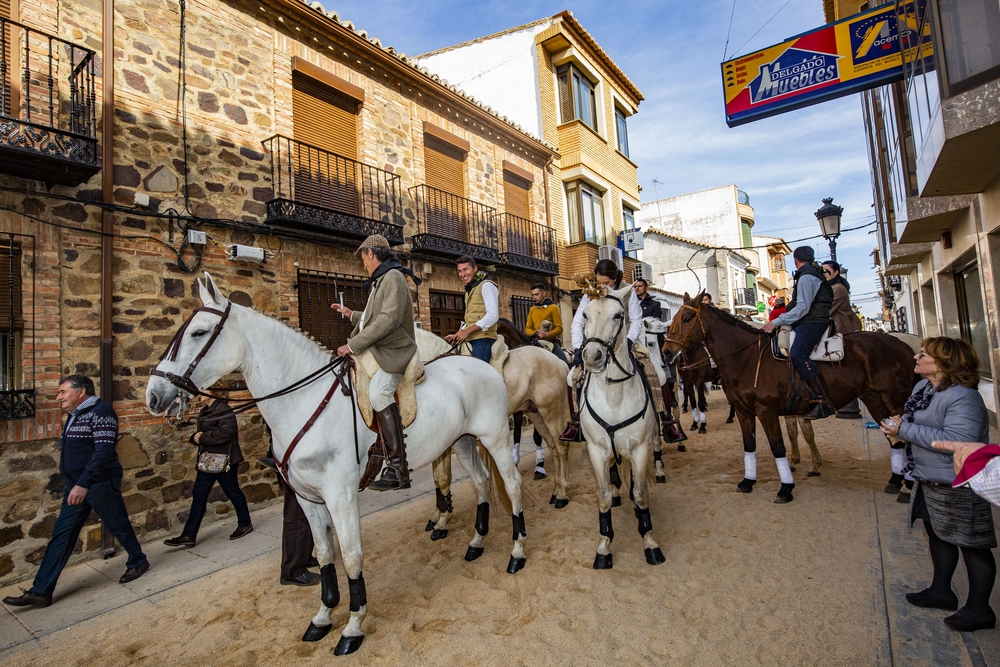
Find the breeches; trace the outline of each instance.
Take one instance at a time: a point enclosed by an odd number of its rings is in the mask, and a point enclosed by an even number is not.
[[[369,387],[369,397],[373,410],[377,412],[381,411],[385,409],[395,402],[394,395],[397,388],[404,374],[389,373],[379,369],[372,377]]]

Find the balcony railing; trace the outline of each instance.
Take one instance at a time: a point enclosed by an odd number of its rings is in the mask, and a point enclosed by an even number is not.
[[[738,202],[739,204],[750,205],[750,201],[749,197],[747,193],[741,190],[737,190]]]
[[[417,233],[413,238],[412,249],[414,253],[457,257],[465,254],[488,263],[497,263],[501,261],[499,232],[495,208],[422,184],[411,188],[410,192],[416,204],[417,218]]]
[[[496,215],[501,237],[500,252],[502,261],[505,265],[547,275],[558,275],[558,262],[555,242],[554,229],[508,213]]]
[[[76,186],[86,181],[100,170],[97,145],[95,52],[7,19],[0,18],[0,173],[44,181],[47,186],[58,185]]]
[[[262,142],[270,153],[274,196],[267,204],[267,222],[338,236],[352,241],[381,233],[393,246],[403,243],[402,189],[400,176],[281,135],[276,135]]]

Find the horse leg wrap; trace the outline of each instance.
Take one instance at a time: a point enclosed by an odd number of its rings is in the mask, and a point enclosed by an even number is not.
[[[622,485],[622,481],[620,477],[618,468],[617,464],[613,464],[610,468],[609,473],[610,483],[617,488],[620,489]]]
[[[442,493],[440,489],[436,489],[436,507],[439,512],[443,514],[446,513],[451,513],[453,510],[452,496],[450,492],[446,495]]]
[[[512,515],[513,536],[512,539],[516,541],[522,536],[526,537],[526,531],[523,511],[518,515]]]
[[[340,603],[340,595],[336,573],[335,564],[331,563],[322,567],[320,571],[321,579],[321,601],[326,608],[334,608]]]
[[[599,512],[599,529],[600,535],[608,538],[610,544],[613,540],[614,536],[614,532],[612,524],[612,516],[610,510],[606,512]]]
[[[489,531],[489,502],[484,502],[477,505],[477,509],[475,529],[478,534],[485,537]]]
[[[648,508],[642,509],[637,507],[633,510],[638,521],[638,527],[639,535],[643,536],[653,529],[652,528],[650,511]]]
[[[355,579],[348,578],[350,597],[350,612],[358,612],[361,608],[367,604],[366,588],[363,574],[359,573],[359,577]]]
[[[654,458],[654,462],[658,462],[662,463],[662,451],[658,451],[654,450],[653,454]]]

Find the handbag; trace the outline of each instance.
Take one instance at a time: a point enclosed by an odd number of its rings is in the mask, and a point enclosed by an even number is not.
[[[224,454],[200,451],[197,459],[196,468],[199,472],[210,474],[219,474],[228,472],[230,466],[229,464],[232,445],[230,445],[230,453]]]

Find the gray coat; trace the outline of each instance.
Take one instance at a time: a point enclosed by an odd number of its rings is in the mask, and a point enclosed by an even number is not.
[[[934,449],[931,445],[932,441],[944,440],[989,443],[989,423],[986,408],[981,396],[976,389],[962,386],[952,386],[946,390],[935,392],[927,409],[914,412],[914,423],[905,422],[900,425],[899,437],[912,444],[914,467],[913,476],[918,479],[950,485],[955,479],[952,453]],[[914,387],[913,394],[923,391],[931,381],[924,379]]]
[[[403,374],[410,360],[417,352],[414,329],[413,308],[410,291],[403,271],[391,269],[376,279],[364,313],[354,310],[350,322],[356,326],[347,342],[354,355],[359,355],[370,348],[376,361],[381,369],[388,373]],[[365,320],[363,328],[359,326],[363,313]]]

